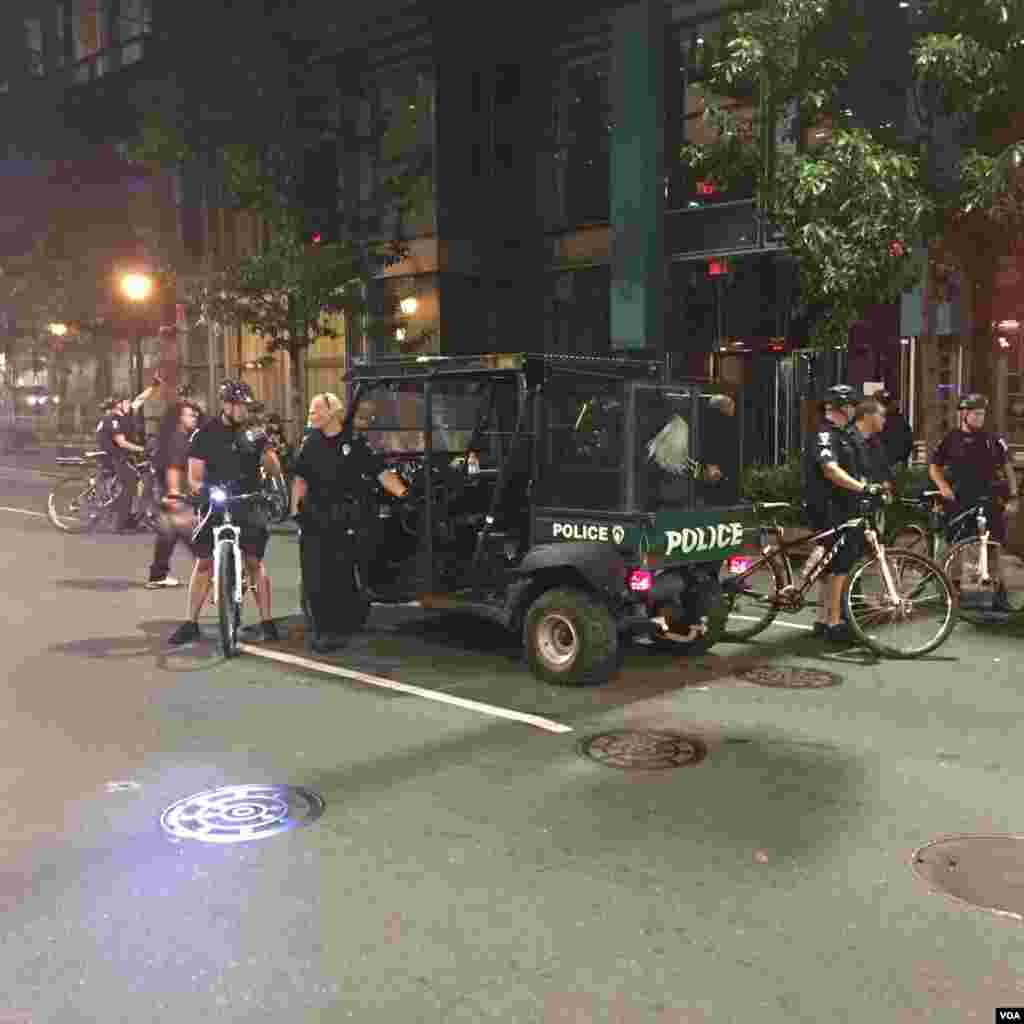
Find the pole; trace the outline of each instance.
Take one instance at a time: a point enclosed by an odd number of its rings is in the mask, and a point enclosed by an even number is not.
[[[134,360],[134,379],[135,395],[141,394],[143,387],[143,374],[142,359],[143,343],[142,330],[140,329],[135,336],[134,341],[133,362]]]
[[[208,405],[207,414],[213,417],[216,413],[217,405],[217,387],[216,382],[217,352],[219,324],[210,321],[207,328],[208,342],[208,368],[209,372],[208,389]]]

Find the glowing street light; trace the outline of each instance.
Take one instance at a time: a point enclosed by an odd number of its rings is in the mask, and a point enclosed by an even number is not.
[[[410,316],[415,314],[418,308],[418,300],[414,297],[410,296],[401,300],[400,305],[401,312],[405,315]]]
[[[137,273],[124,275],[121,279],[121,288],[126,297],[134,302],[142,302],[148,299],[153,289],[153,280],[148,275]]]

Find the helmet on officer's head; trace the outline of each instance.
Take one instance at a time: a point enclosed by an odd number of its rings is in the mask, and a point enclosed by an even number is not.
[[[860,399],[858,392],[852,387],[848,385],[836,385],[827,389],[824,393],[823,399],[824,403],[834,406],[855,406]]]
[[[980,410],[984,411],[988,409],[989,401],[985,395],[974,393],[961,395],[958,405],[959,411],[971,411]]]
[[[227,380],[220,385],[219,392],[220,400],[225,403],[249,405],[255,401],[251,387],[246,382]]]

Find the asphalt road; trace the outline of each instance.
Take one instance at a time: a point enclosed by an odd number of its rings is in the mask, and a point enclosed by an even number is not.
[[[217,1021],[635,1024],[991,1021],[995,1007],[1024,1005],[1024,935],[1019,921],[975,910],[929,891],[910,869],[914,850],[942,834],[1022,832],[1019,793],[1024,751],[1015,734],[1022,701],[1021,638],[960,625],[949,642],[921,663],[874,662],[863,651],[830,652],[791,620],[748,645],[722,646],[690,662],[639,648],[627,654],[620,677],[604,687],[559,691],[532,680],[514,643],[492,627],[442,619],[414,609],[374,610],[367,632],[330,664],[368,679],[334,676],[248,654],[225,664],[217,654],[212,618],[203,625],[209,642],[175,653],[162,644],[182,614],[185,592],[143,590],[151,539],[61,536],[41,517],[49,482],[26,471],[0,468],[1,609],[7,670],[0,696],[2,743],[0,1024]],[[164,809],[190,794],[225,786],[269,783],[307,787],[327,801],[323,815],[307,826],[252,842],[219,845],[167,838],[158,823]],[[704,741],[706,758],[671,770],[635,773],[596,763],[579,752],[588,736],[619,728],[673,730]],[[297,546],[292,537],[274,537],[269,558],[278,616],[287,617],[285,653],[302,655],[295,630]],[[744,683],[735,673],[758,664],[812,667],[839,674],[841,683],[827,688],[783,689]],[[496,708],[540,716],[548,727],[498,716]],[[488,705],[466,707],[431,699],[431,691]],[[420,687],[424,694],[385,690],[374,679]]]

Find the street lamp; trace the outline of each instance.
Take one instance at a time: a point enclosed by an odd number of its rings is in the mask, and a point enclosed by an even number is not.
[[[154,286],[154,280],[149,276],[142,273],[130,273],[122,276],[120,283],[121,291],[132,303],[139,304],[146,302],[152,293]],[[141,325],[134,341],[134,353],[136,393],[142,392],[142,329]]]

